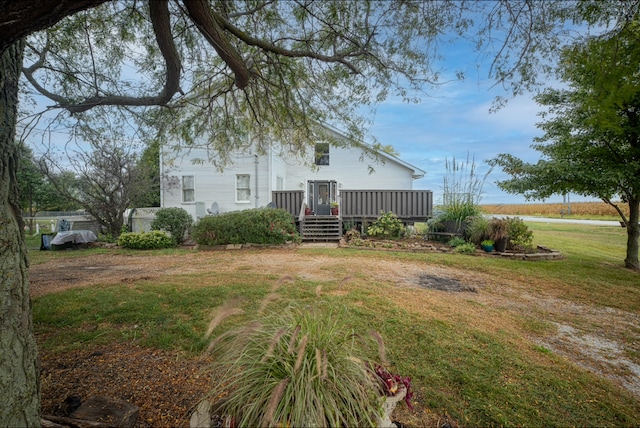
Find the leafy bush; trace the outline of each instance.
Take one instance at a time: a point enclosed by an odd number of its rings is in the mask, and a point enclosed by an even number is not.
[[[523,220],[517,217],[511,217],[507,219],[507,225],[509,238],[508,247],[509,249],[529,251],[533,249],[532,241],[533,239],[533,233],[524,222]]]
[[[231,416],[238,426],[290,426],[294,427],[319,426],[376,426],[376,416],[380,413],[382,392],[373,369],[379,365],[367,356],[375,348],[376,340],[354,335],[351,327],[345,324],[339,307],[302,307],[291,306],[260,317],[246,326],[242,326],[221,334],[213,339],[209,348],[214,354],[213,369],[220,380],[214,389],[216,396],[226,396],[225,400],[215,404],[218,414]],[[227,314],[235,313],[232,308],[221,307],[215,317],[213,325]]]
[[[455,236],[448,241],[448,245],[454,248],[459,247],[457,246],[463,245],[467,243],[464,238],[457,236]]]
[[[405,233],[405,227],[402,221],[392,212],[387,212],[381,211],[381,216],[368,227],[367,232],[368,235],[375,237],[391,239],[398,239],[403,237]]]
[[[130,249],[153,249],[170,248],[176,246],[175,241],[167,232],[155,230],[156,231],[134,233],[132,232],[126,232],[121,234],[118,239],[118,245]]]
[[[156,214],[156,216],[151,225],[151,230],[163,230],[169,232],[173,238],[176,245],[180,245],[182,242],[185,234],[192,224],[192,217],[187,211],[181,208],[173,207],[171,208],[161,208]]]
[[[477,250],[474,244],[469,243],[465,243],[460,245],[456,246],[454,251],[457,253],[464,253],[468,254],[473,253]]]
[[[204,217],[192,228],[191,235],[195,242],[201,245],[247,244],[246,243],[279,245],[288,242],[300,242],[301,239],[296,229],[293,218],[286,210],[280,209],[263,208],[224,213],[220,215]]]

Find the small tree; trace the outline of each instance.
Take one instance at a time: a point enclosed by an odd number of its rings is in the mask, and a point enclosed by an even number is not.
[[[627,250],[625,266],[639,271],[638,247],[640,211],[640,77],[637,72],[640,67],[640,24],[635,22],[617,34],[589,40],[565,50],[558,74],[569,89],[547,89],[535,99],[550,109],[540,115],[547,120],[538,125],[545,133],[533,147],[542,153],[543,159],[534,164],[525,163],[509,154],[501,154],[490,162],[501,167],[511,178],[497,184],[507,192],[524,194],[527,199],[543,199],[552,195],[572,192],[601,199],[615,208],[627,228]],[[629,207],[629,218],[613,199],[619,196]]]
[[[138,165],[136,154],[123,145],[110,142],[93,142],[91,151],[78,150],[74,156],[65,158],[71,165],[77,178],[77,187],[67,187],[62,180],[64,170],[60,160],[48,155],[41,164],[46,176],[60,194],[77,203],[104,226],[113,238],[117,238],[121,232],[124,221],[124,213],[140,195],[145,193],[151,184],[147,177]]]
[[[160,209],[156,214],[156,218],[152,221],[151,228],[154,230],[164,230],[170,233],[176,245],[180,245],[183,241],[185,234],[192,224],[192,217],[187,211],[181,208],[173,207]]]

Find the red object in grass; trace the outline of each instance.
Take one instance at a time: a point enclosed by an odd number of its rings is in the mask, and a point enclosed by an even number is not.
[[[382,389],[386,396],[394,396],[400,388],[404,387],[406,389],[405,402],[410,410],[414,410],[410,400],[413,396],[411,389],[411,377],[403,377],[397,374],[391,374],[382,366],[378,365],[375,369],[376,374],[380,380],[382,385]]]

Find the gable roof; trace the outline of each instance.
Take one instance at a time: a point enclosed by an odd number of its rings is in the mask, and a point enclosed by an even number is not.
[[[413,180],[422,178],[426,175],[425,171],[393,155],[385,152],[368,143],[362,141],[358,141],[358,146],[364,146],[365,148],[383,159],[383,162],[390,161],[394,162],[412,171],[412,176]],[[342,132],[328,124],[322,123],[320,126],[331,133],[342,139],[348,142],[349,138]]]

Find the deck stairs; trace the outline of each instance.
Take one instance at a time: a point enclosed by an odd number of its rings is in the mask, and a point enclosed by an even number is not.
[[[340,217],[336,216],[305,216],[300,225],[301,227],[301,233],[303,241],[339,241],[342,236],[342,223]]]

